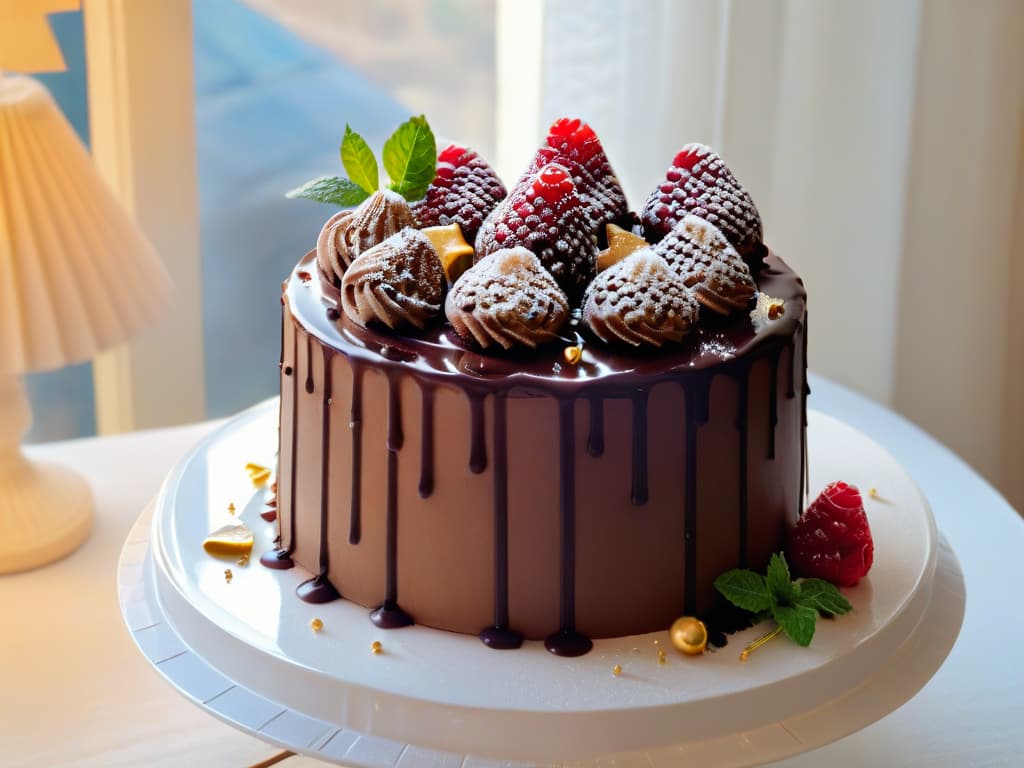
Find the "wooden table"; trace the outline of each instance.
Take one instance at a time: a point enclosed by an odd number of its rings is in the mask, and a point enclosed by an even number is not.
[[[324,764],[285,753],[230,728],[180,697],[137,651],[121,621],[115,575],[119,551],[128,531],[172,464],[219,421],[185,427],[32,447],[31,455],[70,464],[90,479],[97,507],[96,529],[87,543],[67,560],[33,572],[0,577],[0,765],[10,768],[64,766],[185,766],[227,768],[277,764],[286,768],[309,768]],[[830,382],[813,376],[811,406],[855,425],[891,451],[916,480],[931,502],[938,525],[959,556],[969,596],[961,636],[942,669],[913,700],[875,724],[831,745],[777,764],[788,768],[820,766],[851,768],[867,765],[940,768],[1020,765],[1024,751],[1024,667],[1018,647],[1024,634],[1024,522],[1003,498],[951,452],[897,415]]]

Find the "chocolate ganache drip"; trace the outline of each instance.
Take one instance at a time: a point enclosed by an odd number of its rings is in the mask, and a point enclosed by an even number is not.
[[[280,532],[283,548],[265,554],[260,561],[272,568],[291,567],[297,539],[296,490],[299,465],[319,459],[320,501],[319,552],[316,575],[300,587],[300,597],[317,602],[339,596],[327,578],[331,562],[329,507],[337,507],[329,478],[339,473],[348,481],[349,545],[360,546],[364,470],[362,444],[364,371],[368,365],[385,372],[387,383],[387,430],[384,460],[384,596],[370,618],[383,629],[409,625],[413,618],[400,607],[398,585],[400,522],[398,474],[405,437],[402,430],[402,381],[408,376],[418,385],[421,407],[419,423],[419,497],[426,499],[435,493],[435,392],[439,384],[460,389],[469,410],[469,432],[460,445],[469,445],[467,476],[491,472],[493,535],[493,624],[480,632],[481,641],[493,648],[519,647],[524,637],[514,629],[509,590],[509,401],[529,396],[554,399],[558,416],[558,585],[559,628],[544,641],[549,651],[566,657],[586,653],[593,643],[577,630],[577,477],[576,400],[583,398],[589,409],[585,454],[597,458],[606,453],[605,401],[628,400],[632,425],[630,502],[643,508],[649,501],[649,403],[652,385],[674,381],[683,391],[682,437],[684,441],[682,558],[685,589],[679,612],[695,613],[700,589],[698,566],[699,434],[708,420],[713,381],[719,375],[733,380],[735,387],[735,426],[738,436],[736,519],[739,533],[738,564],[748,565],[753,532],[749,518],[751,430],[762,429],[769,459],[774,461],[779,414],[777,398],[781,355],[790,353],[785,398],[800,397],[800,492],[788,514],[793,521],[801,510],[806,479],[806,324],[803,289],[795,277],[770,255],[760,288],[789,301],[785,317],[767,327],[754,330],[742,319],[697,330],[695,339],[677,350],[646,357],[605,347],[589,351],[594,365],[588,372],[552,364],[559,350],[527,359],[479,354],[442,327],[429,328],[414,338],[392,334],[386,348],[379,334],[324,311],[338,302],[336,287],[291,279],[286,292],[285,321],[293,329],[282,350],[282,425],[291,424],[281,432],[280,462],[290,470],[280,486]],[[351,465],[345,472],[331,461],[331,413],[338,386],[349,386]],[[319,456],[302,456],[297,426],[301,398],[320,407],[321,451]],[[769,402],[752,412],[750,380],[757,365],[768,374]],[[333,375],[334,357],[340,353],[352,371],[351,384]],[[318,394],[313,349],[318,343],[322,351],[321,390]],[[485,415],[487,399],[492,401],[493,431],[488,452]],[[297,269],[314,257],[308,254]],[[306,387],[297,386],[301,374]]]

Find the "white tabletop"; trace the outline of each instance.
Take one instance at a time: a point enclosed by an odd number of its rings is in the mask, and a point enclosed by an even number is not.
[[[241,768],[273,759],[281,751],[229,728],[184,700],[150,666],[134,646],[120,618],[115,577],[118,553],[126,534],[172,464],[217,422],[186,427],[33,447],[30,455],[63,462],[86,474],[94,490],[97,510],[96,530],[83,548],[64,561],[28,574],[0,576],[0,762],[4,766],[210,766]],[[1002,497],[952,453],[909,423],[876,404],[817,377],[812,377],[812,407],[850,422],[888,449],[917,481],[932,504],[937,523],[960,557],[968,595],[966,614],[960,638],[941,670],[913,700],[872,726],[831,745],[775,765],[795,766],[1005,766],[1021,764],[1024,747],[1024,664],[1018,660],[1018,646],[1024,635],[1024,614],[1019,597],[1024,591],[1024,577],[1018,565],[1024,550],[1024,523]],[[315,765],[314,761],[293,756],[278,764],[288,768]]]

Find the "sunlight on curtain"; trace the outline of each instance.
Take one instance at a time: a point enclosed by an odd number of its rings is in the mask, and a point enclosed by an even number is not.
[[[757,200],[765,221],[766,240],[803,275],[810,293],[810,361],[812,369],[891,406],[946,443],[1024,509],[1024,410],[1020,401],[1024,322],[1012,304],[1021,278],[1024,243],[1015,220],[1024,218],[1024,122],[1024,2],[993,0],[969,5],[951,0],[846,3],[811,0],[766,0],[756,3],[707,0],[564,0],[539,3],[537,32],[514,20],[499,30],[499,43],[537,34],[544,56],[533,105],[502,107],[501,85],[516,75],[515,59],[499,57],[498,157],[524,132],[535,137],[556,114],[580,114],[595,124],[636,209],[678,148],[688,141],[703,141],[717,148]]]

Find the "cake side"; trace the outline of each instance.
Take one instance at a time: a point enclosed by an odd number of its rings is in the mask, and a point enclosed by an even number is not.
[[[714,576],[734,566],[761,567],[781,545],[784,527],[800,514],[805,391],[804,294],[799,280],[775,255],[767,255],[763,281],[773,296],[785,301],[785,317],[757,330],[747,315],[718,326],[701,340],[645,369],[628,355],[594,348],[579,367],[558,366],[556,353],[524,363],[513,358],[474,359],[474,352],[455,343],[367,331],[334,314],[331,287],[309,276],[310,255],[300,263],[285,287],[281,417],[297,426],[282,431],[280,505],[282,544],[296,560],[354,602],[443,629],[475,634],[488,626],[510,628],[533,640],[576,631],[596,638],[662,629],[683,611],[700,615],[709,610]]]

